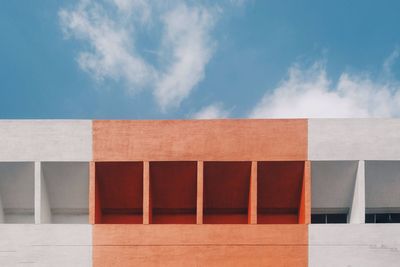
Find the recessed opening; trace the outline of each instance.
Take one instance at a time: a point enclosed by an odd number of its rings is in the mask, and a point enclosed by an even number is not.
[[[203,190],[204,198],[204,210],[203,223],[208,224],[248,224],[248,218],[249,191],[250,187],[251,162],[204,162],[204,186]]]
[[[0,162],[0,223],[12,223],[29,224],[34,223],[34,162]]]
[[[143,221],[143,162],[96,162],[95,168],[96,178],[96,190],[99,196],[96,200],[100,214],[96,214],[97,222],[95,223],[116,224],[141,224]]]
[[[152,223],[157,224],[196,224],[197,190],[197,162],[188,162],[184,161],[180,162],[175,161],[173,162],[150,162],[150,181],[151,195],[152,217]]]
[[[365,161],[365,180],[366,214],[366,223],[400,223],[400,161]]]
[[[304,172],[304,162],[300,161],[289,161],[287,162],[258,162],[257,186],[258,190],[257,196],[258,200],[257,207],[257,223],[262,224],[297,224],[299,220],[298,218]]]
[[[313,161],[311,166],[312,178],[312,210],[311,223],[348,223],[349,212],[352,205],[356,178],[358,166],[358,161]]]
[[[42,223],[88,223],[88,204],[89,172],[89,167],[87,162],[42,162],[41,203],[41,219]]]

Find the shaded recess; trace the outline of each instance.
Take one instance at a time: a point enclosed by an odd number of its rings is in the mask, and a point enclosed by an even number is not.
[[[196,224],[197,186],[197,162],[189,161],[172,161],[170,162],[150,162],[150,178],[152,217],[151,223],[158,224]]]
[[[89,164],[86,162],[42,162],[41,203],[41,223],[88,223],[88,208],[89,174]]]
[[[258,197],[257,204],[257,222],[260,224],[295,224],[299,223],[299,213],[304,171],[304,161],[298,161],[274,162],[258,162],[258,179],[257,186],[258,190],[257,197]]]
[[[96,162],[95,168],[96,180],[96,191],[97,195],[96,200],[96,211],[101,213],[100,215],[96,214],[96,223],[119,224],[141,224],[143,221],[143,162]]]
[[[34,223],[34,162],[0,162],[0,223]]]
[[[203,222],[206,224],[248,224],[248,211],[251,168],[251,162],[204,162],[204,187],[203,191],[204,203],[204,213]]]
[[[365,161],[365,182],[366,190],[365,194],[366,198],[366,223],[400,223],[400,161]]]
[[[358,166],[358,161],[313,161],[311,166],[312,178],[312,223],[347,223],[349,219],[350,211],[353,201],[354,190]]]

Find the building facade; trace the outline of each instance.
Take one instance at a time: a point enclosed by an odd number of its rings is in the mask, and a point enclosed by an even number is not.
[[[324,119],[250,120],[237,120],[93,121],[87,120],[0,120],[0,266],[278,266],[400,266],[400,119]]]

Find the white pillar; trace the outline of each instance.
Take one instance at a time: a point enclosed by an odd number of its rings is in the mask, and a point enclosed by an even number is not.
[[[51,223],[51,214],[50,207],[48,199],[46,184],[44,179],[41,162],[35,162],[35,222],[36,224],[47,223]]]
[[[365,161],[361,159],[358,163],[358,165],[355,184],[354,189],[352,205],[350,210],[349,217],[349,223],[352,224],[364,224],[365,222]]]

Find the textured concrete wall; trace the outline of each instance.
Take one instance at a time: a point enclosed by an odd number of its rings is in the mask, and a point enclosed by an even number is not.
[[[90,161],[92,158],[92,121],[54,120],[0,120],[0,161]]]
[[[74,266],[78,266],[87,267],[92,266],[92,225],[20,225],[16,224],[10,225],[1,224],[0,227],[0,266],[5,266],[9,267],[18,266],[35,266],[46,267],[63,266],[67,267]]]
[[[309,266],[314,267],[376,267],[380,266],[391,267],[395,267],[399,266],[400,260],[400,224],[377,224],[355,225],[347,224],[334,225],[309,225]]]
[[[400,160],[400,119],[310,119],[308,122],[308,151],[310,160]]]

